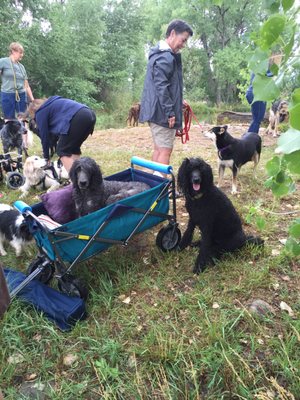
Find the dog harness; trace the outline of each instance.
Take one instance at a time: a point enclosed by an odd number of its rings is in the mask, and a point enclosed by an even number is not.
[[[33,185],[34,189],[35,188],[42,184],[42,189],[44,190],[48,189],[47,188],[45,184],[46,177],[47,177],[53,180],[58,180],[58,175],[53,165],[50,165],[45,167],[42,169],[47,170],[48,169],[52,171],[53,176],[48,175],[45,171],[45,174],[37,184]]]
[[[47,175],[45,174],[37,184],[31,186],[34,188],[36,188],[40,185],[43,184],[42,187],[43,191],[44,190],[46,189],[45,180]]]
[[[223,151],[230,147],[231,145],[232,144],[228,145],[218,150],[218,155],[221,160],[222,158],[222,151]]]

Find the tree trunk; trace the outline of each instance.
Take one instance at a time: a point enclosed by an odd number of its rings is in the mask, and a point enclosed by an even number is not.
[[[252,120],[252,113],[250,112],[245,113],[245,112],[244,112],[225,111],[217,115],[217,124],[225,124],[229,122],[231,122],[244,123],[244,124],[248,123],[250,124]],[[268,114],[266,113],[264,118],[263,123],[268,123]]]

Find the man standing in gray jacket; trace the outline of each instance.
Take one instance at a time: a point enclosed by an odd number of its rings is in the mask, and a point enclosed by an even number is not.
[[[185,21],[179,20],[173,20],[169,25],[166,32],[166,39],[161,41],[154,47],[150,51],[147,69],[141,103],[140,118],[140,122],[148,122],[151,130],[154,144],[154,151],[152,157],[153,161],[168,165],[173,148],[176,130],[182,128],[183,87],[181,56],[179,52],[185,45],[189,37],[193,35],[192,29]]]

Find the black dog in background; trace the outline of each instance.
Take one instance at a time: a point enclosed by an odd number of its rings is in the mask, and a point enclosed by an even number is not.
[[[189,219],[188,226],[179,245],[179,250],[182,250],[191,244],[194,230],[197,225],[201,230],[200,250],[193,271],[195,273],[201,273],[213,259],[218,259],[222,254],[233,251],[240,248],[247,243],[251,243],[255,245],[263,245],[263,240],[258,237],[246,236],[243,230],[240,218],[233,205],[226,195],[213,184],[213,176],[211,167],[203,160],[199,158],[185,158],[179,169],[178,176],[178,186],[184,195],[186,202],[186,208],[189,214]]]
[[[22,157],[23,149],[27,157],[28,155],[23,146],[23,134],[27,133],[27,131],[23,124],[19,120],[15,119],[16,120],[10,120],[4,123],[0,132],[1,139],[3,147],[3,153],[7,153],[17,148],[17,150],[19,157]]]
[[[57,144],[59,137],[59,136],[49,133],[49,141],[50,157],[54,157],[53,156],[56,152]],[[30,119],[29,122],[29,129],[40,138],[39,130],[36,123],[35,119]]]
[[[215,126],[204,136],[211,138],[215,143],[218,155],[219,175],[219,179],[218,186],[221,186],[224,174],[225,168],[228,167],[232,170],[232,192],[233,194],[237,192],[237,176],[240,169],[243,165],[250,161],[254,161],[254,171],[260,159],[261,149],[261,138],[257,133],[251,132],[246,132],[239,140],[230,135],[227,130],[228,126],[224,125],[225,126]]]

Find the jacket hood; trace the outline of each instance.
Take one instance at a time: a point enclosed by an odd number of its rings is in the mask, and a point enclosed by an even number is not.
[[[160,40],[156,46],[151,48],[149,54],[149,59],[154,55],[163,52],[168,52],[172,53],[172,50],[166,42],[167,41],[162,40],[161,41]]]
[[[63,98],[60,96],[54,95],[56,96],[52,96],[47,99],[45,103],[41,105],[41,107],[36,111],[38,112],[43,109],[50,105],[52,102],[60,98]]]

